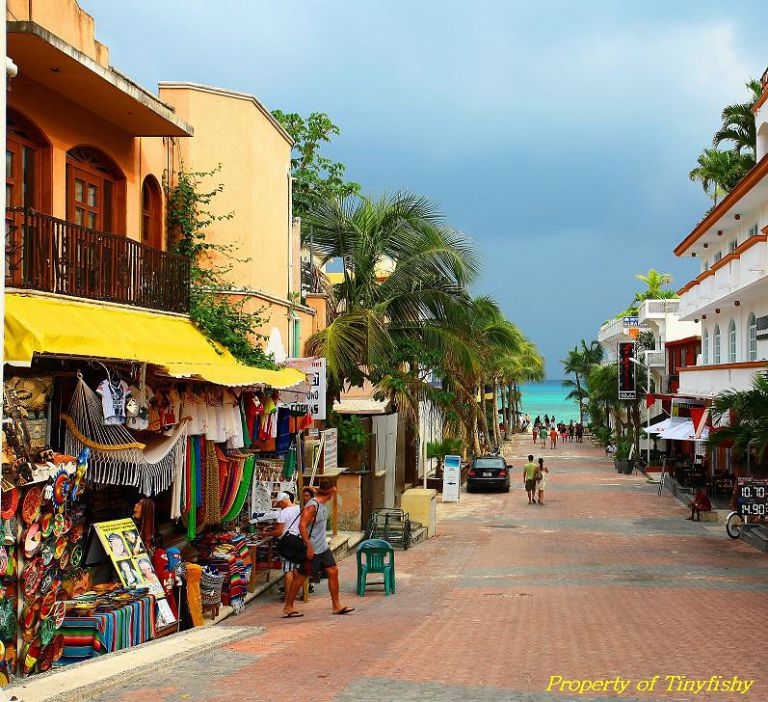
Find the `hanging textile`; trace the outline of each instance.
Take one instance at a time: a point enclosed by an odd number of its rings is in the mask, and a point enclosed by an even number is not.
[[[205,496],[205,507],[206,525],[216,525],[221,522],[220,501],[219,464],[216,450],[216,446],[213,442],[207,441],[206,446]]]
[[[285,455],[283,462],[283,466],[282,475],[285,480],[290,480],[293,476],[296,470],[297,462],[296,445],[292,444]]]
[[[220,512],[221,515],[227,515],[232,509],[238,494],[239,488],[243,478],[244,467],[246,456],[238,456],[228,457],[217,445],[216,449],[220,470],[225,476],[221,483]]]
[[[198,452],[197,448],[199,437],[193,437],[191,441],[190,452],[190,465],[188,487],[187,536],[188,543],[193,541],[196,536],[197,506],[197,470]]]
[[[146,445],[135,441],[131,433],[121,425],[104,425],[101,400],[80,377],[68,413],[61,416],[66,425],[65,440],[65,453],[76,456],[86,447],[90,448],[89,467],[86,479],[92,483],[133,486],[138,488],[144,495],[152,496],[169,488],[180,467],[184,465],[187,430],[187,422],[180,422],[171,436],[164,436]]]
[[[241,479],[236,498],[232,507],[222,518],[222,521],[229,521],[235,518],[240,512],[249,493],[256,463],[255,456],[249,456],[245,459],[242,479]]]

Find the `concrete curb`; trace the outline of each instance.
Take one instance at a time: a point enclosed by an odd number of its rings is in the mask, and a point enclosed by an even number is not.
[[[127,649],[38,675],[4,688],[4,692],[9,696],[16,695],[21,702],[83,702],[102,692],[128,681],[168,666],[171,659],[175,662],[219,647],[225,644],[263,633],[263,627],[223,627],[212,630],[206,626],[193,629]]]

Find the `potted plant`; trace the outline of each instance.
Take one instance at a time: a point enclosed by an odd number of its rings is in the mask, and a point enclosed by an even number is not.
[[[631,444],[627,439],[622,439],[617,442],[616,449],[614,456],[614,462],[617,472],[625,474],[631,474],[633,467],[633,462],[629,458],[631,450]]]

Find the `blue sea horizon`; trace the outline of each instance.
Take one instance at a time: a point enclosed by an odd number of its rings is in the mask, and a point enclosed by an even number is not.
[[[578,421],[579,417],[578,405],[575,401],[567,400],[565,397],[570,390],[562,386],[562,380],[550,379],[535,383],[527,383],[521,386],[522,402],[522,412],[530,415],[532,420],[538,415],[542,417],[546,414],[550,416],[555,416],[557,420],[567,422],[571,420]]]

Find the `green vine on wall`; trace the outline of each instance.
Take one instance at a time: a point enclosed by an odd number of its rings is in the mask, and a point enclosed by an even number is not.
[[[207,337],[228,349],[234,357],[247,365],[268,368],[275,368],[274,360],[257,344],[266,338],[257,332],[268,320],[262,316],[266,306],[250,313],[244,307],[254,296],[240,295],[235,299],[226,293],[233,291],[234,287],[228,279],[234,262],[245,262],[235,257],[234,247],[209,241],[206,237],[206,230],[217,222],[234,219],[233,211],[219,216],[210,210],[212,201],[223,189],[223,184],[218,184],[212,189],[203,189],[203,180],[214,177],[221,169],[221,163],[215,169],[205,172],[186,171],[182,165],[172,186],[166,182],[165,188],[168,201],[169,249],[190,259],[190,318]]]

